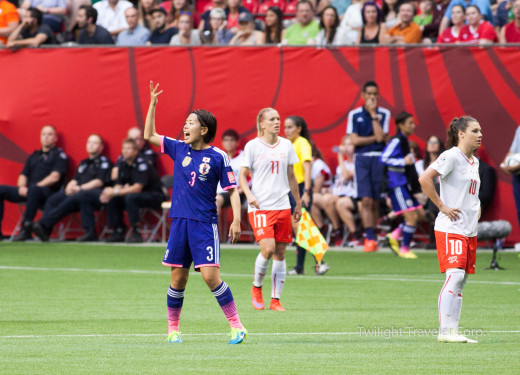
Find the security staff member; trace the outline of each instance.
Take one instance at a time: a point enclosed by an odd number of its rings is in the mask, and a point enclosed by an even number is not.
[[[64,217],[70,213],[80,211],[82,226],[86,233],[77,239],[79,241],[97,241],[98,238],[95,229],[94,211],[102,206],[98,199],[104,186],[110,183],[111,162],[105,156],[101,155],[104,147],[103,139],[98,134],[91,134],[87,140],[86,149],[89,156],[80,163],[76,172],[73,178],[64,189],[52,195],[46,202],[42,219],[33,224],[32,231],[37,236],[43,241],[47,241],[54,225]]]
[[[16,241],[24,241],[32,238],[31,231],[32,222],[39,208],[43,206],[47,198],[62,187],[69,164],[69,160],[67,156],[61,148],[56,147],[58,137],[56,129],[51,125],[46,125],[41,129],[40,140],[42,148],[33,152],[27,160],[23,169],[18,178],[17,186],[0,185],[0,225],[3,218],[4,204],[4,200],[17,203],[22,202],[26,202],[26,207],[23,217],[23,226],[21,230],[14,239]],[[4,237],[1,233],[0,228],[0,236]]]
[[[106,187],[99,198],[102,203],[108,203],[107,225],[115,230],[106,242],[122,242],[124,238],[125,227],[123,223],[123,212],[126,207],[129,221],[132,228],[132,233],[126,242],[143,242],[137,226],[140,220],[139,213],[139,208],[150,208],[159,209],[162,202],[165,198],[162,189],[162,184],[154,167],[142,159],[138,157],[139,150],[135,141],[131,139],[126,139],[122,144],[122,154],[124,159],[116,165],[119,171],[114,187]]]

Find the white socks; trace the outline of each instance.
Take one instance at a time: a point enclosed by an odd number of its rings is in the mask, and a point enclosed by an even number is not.
[[[281,261],[273,260],[272,273],[271,277],[272,279],[272,289],[271,298],[275,298],[279,299],[282,292],[285,281],[286,273],[286,263],[285,259]]]
[[[263,254],[259,253],[256,259],[255,263],[254,276],[254,280],[253,285],[256,287],[261,287],[267,271],[269,263],[269,259],[265,259],[262,255]]]
[[[467,280],[467,276],[464,270],[451,268],[446,270],[446,280],[442,289],[439,295],[438,304],[439,312],[440,334],[446,334],[451,329],[457,330],[459,322],[462,302],[462,290]]]

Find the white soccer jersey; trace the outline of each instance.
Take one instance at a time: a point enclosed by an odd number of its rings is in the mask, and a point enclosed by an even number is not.
[[[357,190],[354,178],[345,181],[341,172],[341,167],[342,166],[338,165],[336,171],[335,179],[334,184],[332,188],[332,193],[337,196],[347,196],[355,199]],[[344,164],[347,170],[354,172],[355,168],[354,163],[344,159]]]
[[[250,168],[252,181],[252,187],[251,191],[256,198],[260,206],[260,210],[281,210],[290,208],[290,204],[288,194],[290,190],[287,171],[289,165],[297,164],[299,160],[290,141],[286,138],[278,137],[278,141],[273,145],[269,145],[259,138],[255,138],[247,143],[244,150],[242,162],[242,166]],[[248,206],[248,211],[255,211],[252,207]]]
[[[440,175],[440,197],[444,205],[453,208],[457,208],[461,210],[459,214],[459,219],[453,222],[443,213],[439,212],[435,224],[435,230],[450,233],[459,234],[469,237],[473,237],[477,235],[478,216],[480,207],[480,201],[478,197],[480,187],[479,166],[479,161],[475,156],[469,161],[458,147],[454,147],[449,150],[443,152],[429,168],[435,169]]]
[[[331,171],[328,165],[321,159],[314,159],[312,163],[311,170],[311,176],[312,182],[322,174],[326,175],[326,178],[322,185],[325,187],[329,187],[331,184]]]

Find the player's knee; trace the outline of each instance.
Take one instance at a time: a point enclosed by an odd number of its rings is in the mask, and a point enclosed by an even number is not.
[[[127,204],[134,204],[137,200],[139,197],[139,193],[131,193],[124,196],[125,202]]]

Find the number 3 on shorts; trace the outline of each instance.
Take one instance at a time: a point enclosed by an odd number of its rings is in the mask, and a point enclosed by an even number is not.
[[[205,249],[208,250],[209,254],[206,259],[210,262],[213,261],[213,248],[210,246],[209,246]]]

